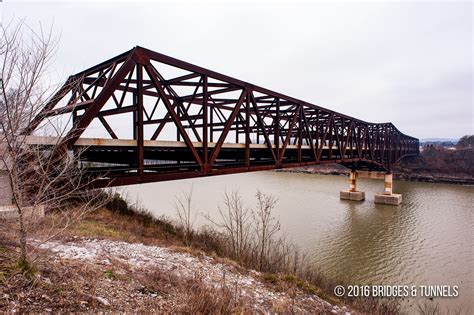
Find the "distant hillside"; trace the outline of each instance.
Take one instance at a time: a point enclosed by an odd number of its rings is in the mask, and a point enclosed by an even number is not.
[[[459,138],[423,138],[425,139],[420,139],[420,143],[433,142],[453,142],[455,145],[459,140]]]
[[[415,180],[454,182],[474,184],[474,135],[462,137],[459,141],[456,141],[456,149],[452,150],[443,145],[446,141],[437,142],[437,145],[426,145],[420,155],[407,157],[401,160],[394,168],[395,173],[401,178]]]

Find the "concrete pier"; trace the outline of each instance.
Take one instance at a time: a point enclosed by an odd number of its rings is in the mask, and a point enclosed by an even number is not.
[[[342,200],[346,200],[361,201],[365,200],[365,192],[361,191],[357,191],[356,188],[357,173],[355,171],[351,171],[349,175],[349,190],[347,191],[340,191],[340,199]]]
[[[393,194],[393,175],[390,173],[386,174],[382,172],[360,171],[351,171],[349,175],[349,190],[345,191],[340,191],[340,200],[347,200],[360,201],[365,200],[365,192],[356,190],[356,186],[357,178],[382,179],[384,180],[384,192],[375,194],[374,202],[378,204],[395,205],[399,205],[402,201],[402,194]]]
[[[384,179],[384,192],[382,193],[375,194],[375,198],[374,202],[378,204],[395,205],[399,205],[402,201],[402,195],[400,194],[393,194],[392,189],[393,191],[393,175],[391,174],[385,174]]]

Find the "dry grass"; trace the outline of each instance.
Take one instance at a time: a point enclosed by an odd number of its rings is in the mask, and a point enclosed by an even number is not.
[[[163,298],[159,304],[149,301],[135,310],[148,311],[152,309],[163,311],[168,308],[184,313],[235,313],[248,312],[251,307],[248,301],[242,300],[238,289],[223,285],[213,288],[206,286],[198,276],[184,281],[171,273],[165,274],[158,272],[133,272],[117,262],[113,262],[114,267],[90,268],[77,263],[74,270],[62,264],[54,264],[46,260],[38,261],[38,271],[33,271],[31,279],[35,279],[35,274],[51,279],[52,286],[49,282],[25,280],[18,268],[11,268],[15,261],[15,243],[4,237],[0,246],[0,280],[6,289],[11,291],[10,298],[21,301],[21,292],[39,292],[46,296],[54,296],[53,300],[60,306],[54,310],[87,310],[114,309],[98,303],[91,292],[95,292],[99,279],[126,286],[132,284],[139,287],[139,291],[145,294],[157,294]],[[211,230],[192,231],[190,235],[165,219],[156,219],[140,209],[132,209],[118,199],[109,206],[88,214],[78,225],[69,227],[61,237],[67,239],[78,236],[109,239],[170,247],[197,256],[210,255],[222,262],[244,269],[253,266],[247,261],[240,261],[234,257],[227,255],[226,241],[221,234]],[[261,280],[276,290],[284,292],[291,296],[297,292],[313,293],[334,305],[346,305],[363,313],[378,314],[397,314],[400,310],[399,300],[361,299],[341,299],[333,295],[334,286],[342,283],[323,278],[319,272],[308,265],[302,264],[292,269],[285,266],[282,259],[272,266],[271,271],[263,274]],[[291,298],[272,306],[274,310],[281,313],[292,313],[295,309]],[[51,212],[41,224],[48,226],[56,224],[60,217]],[[75,285],[69,285],[70,279],[74,279]],[[76,304],[78,299],[88,304]],[[21,310],[35,310],[34,307]],[[66,301],[70,296],[73,301]],[[116,310],[122,310],[117,306]]]
[[[67,260],[56,261],[51,257],[36,262],[35,267],[27,276],[17,262],[17,253],[14,248],[1,244],[0,249],[0,312],[71,312],[109,311],[136,312],[156,312],[192,314],[210,314],[251,313],[252,304],[241,296],[237,287],[231,287],[224,284],[217,287],[209,287],[198,274],[191,278],[183,278],[171,272],[163,272],[155,270],[130,270],[128,265],[113,261],[111,266]],[[101,299],[110,303],[104,304]]]
[[[232,287],[221,283],[214,287],[210,287],[202,278],[200,275],[196,275],[192,278],[188,279],[184,279],[172,273],[153,272],[142,276],[140,280],[144,286],[143,290],[147,292],[169,296],[174,296],[176,300],[174,307],[174,311],[178,313],[191,314],[221,314],[240,313],[242,312],[251,313],[252,308],[250,303],[241,296],[238,287]]]
[[[79,236],[118,240],[142,243],[148,245],[158,245],[167,246],[197,256],[210,255],[224,262],[237,266],[254,268],[259,265],[258,255],[251,259],[253,253],[245,253],[245,260],[240,260],[229,252],[228,241],[224,235],[213,230],[188,231],[173,224],[164,218],[156,219],[145,211],[131,207],[117,195],[106,208],[102,208],[86,216],[80,225],[69,228],[65,236]],[[264,274],[262,280],[278,290],[289,293],[295,290],[299,290],[310,294],[314,294],[335,305],[348,305],[363,312],[378,314],[396,314],[399,310],[399,303],[392,301],[353,299],[343,299],[336,297],[333,293],[334,286],[340,283],[325,278],[308,264],[302,263],[295,268],[294,259],[288,256],[291,252],[288,247],[275,248],[273,256],[273,264],[265,266],[270,272]],[[291,310],[291,300],[274,307],[278,309]],[[206,298],[202,297],[196,299],[199,301]],[[204,305],[213,305],[209,302]],[[221,308],[215,304],[213,307]],[[222,301],[227,300],[223,296]],[[193,295],[188,298],[195,298]]]
[[[100,238],[125,241],[130,242],[140,242],[147,245],[160,244],[171,244],[174,238],[171,230],[163,228],[166,223],[156,220],[150,220],[140,215],[126,215],[116,213],[105,208],[102,208],[94,212],[87,214],[82,221],[75,225],[68,228],[60,237],[76,236],[96,238]],[[43,224],[46,225],[53,225],[55,220],[60,219],[52,212],[47,218]]]

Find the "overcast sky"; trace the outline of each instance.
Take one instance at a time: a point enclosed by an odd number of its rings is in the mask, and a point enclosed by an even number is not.
[[[47,26],[54,21],[54,32],[61,36],[57,57],[50,69],[54,78],[64,78],[139,45],[297,98],[371,122],[393,122],[402,132],[419,138],[438,137],[454,138],[473,133],[473,55],[472,28],[473,6],[470,2],[444,3],[414,2],[316,3],[288,1],[259,3],[219,1],[213,2],[121,3],[74,2],[69,4],[32,2],[26,3],[5,0],[1,4],[3,21],[25,17],[28,24],[34,26],[41,22]]]

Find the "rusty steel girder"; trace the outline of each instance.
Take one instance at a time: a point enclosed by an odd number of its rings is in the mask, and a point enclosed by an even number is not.
[[[110,186],[195,177],[330,163],[339,163],[354,169],[390,171],[392,165],[405,156],[419,153],[419,140],[401,133],[392,123],[370,123],[305,102],[141,47],[136,47],[129,51],[70,77],[64,85],[31,123],[24,133],[32,134],[45,119],[62,115],[72,115],[73,124],[61,143],[62,148],[74,151],[77,141],[95,119],[101,124],[110,139],[120,140],[119,131],[109,120],[114,116],[128,114],[133,143],[129,145],[92,145],[80,151],[79,159],[88,171],[102,174],[101,186]],[[163,66],[180,71],[181,75],[168,77],[159,69]],[[173,139],[163,131],[168,126],[172,126]],[[150,132],[146,136],[145,127]]]

